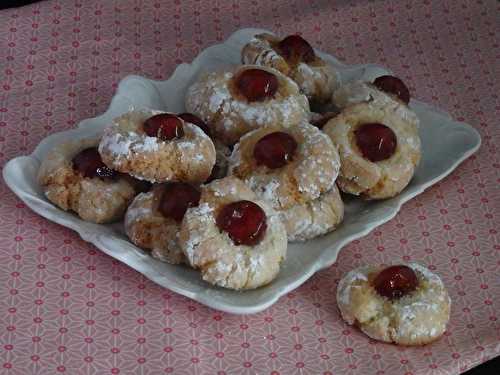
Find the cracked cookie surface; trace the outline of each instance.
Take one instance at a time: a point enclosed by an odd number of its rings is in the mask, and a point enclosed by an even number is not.
[[[184,263],[185,258],[178,244],[178,238],[180,227],[180,223],[161,214],[155,204],[155,190],[149,192],[140,194],[136,197],[128,208],[125,215],[124,225],[125,231],[131,242],[143,249],[150,250],[152,256],[166,263],[175,264]]]
[[[257,34],[242,50],[242,62],[245,64],[254,64],[273,68],[288,76],[296,82],[301,90],[309,99],[320,103],[329,101],[339,81],[338,75],[334,68],[318,56],[314,54],[308,62],[287,59],[281,55],[278,46],[281,39],[270,34]]]
[[[340,174],[337,182],[340,189],[345,192],[356,195],[360,195],[367,199],[383,199],[393,197],[402,191],[409,183],[421,158],[421,144],[417,125],[413,122],[405,120],[398,112],[404,109],[402,104],[398,103],[396,107],[382,104],[378,102],[363,102],[346,107],[341,113],[330,120],[323,128],[324,133],[328,134],[339,151],[341,163]],[[394,151],[390,157],[376,162],[364,157],[356,141],[356,133],[364,124],[381,124],[392,131],[397,142]]]
[[[337,303],[343,319],[349,324],[358,326],[365,334],[374,339],[404,345],[423,345],[437,340],[445,331],[450,312],[450,300],[447,290],[439,277],[424,267],[416,263],[407,264],[415,273],[418,281],[418,285],[415,290],[397,299],[391,299],[381,296],[376,290],[373,285],[375,278],[387,267],[381,266],[364,266],[348,272],[340,281],[337,288]]]
[[[214,129],[215,137],[228,145],[232,145],[238,141],[241,136],[254,129],[265,126],[282,124],[291,127],[309,116],[309,105],[306,97],[299,92],[299,88],[292,80],[273,69],[246,65],[230,71],[209,73],[203,76],[188,89],[186,96],[186,109],[212,125]],[[274,96],[261,101],[249,101],[240,95],[234,87],[234,80],[241,72],[256,68],[272,74],[277,78],[277,90]]]
[[[146,120],[156,115],[165,114],[165,112],[143,109],[145,110],[133,110],[118,117],[107,127],[99,145],[99,151],[104,162],[110,167],[121,172],[130,174],[137,178],[153,182],[181,181],[197,183],[204,182],[210,175],[216,159],[216,153],[214,145],[210,138],[196,125],[180,119],[183,130],[183,136],[169,140],[165,140],[146,134],[143,126]]]
[[[269,283],[277,276],[280,266],[286,255],[287,242],[285,229],[278,216],[270,206],[264,201],[259,200],[253,192],[241,181],[234,177],[226,177],[201,187],[201,195],[199,206],[188,209],[182,222],[179,242],[189,264],[193,267],[200,270],[203,279],[211,284],[232,289],[253,289]],[[266,231],[261,241],[257,244],[252,246],[244,245],[235,245],[227,233],[219,229],[216,222],[217,216],[221,209],[226,205],[240,200],[247,200],[255,203],[265,212],[267,225]]]
[[[343,215],[343,204],[335,183],[340,167],[340,161],[338,152],[328,136],[315,127],[305,121],[292,128],[274,127],[269,127],[258,129],[246,134],[234,148],[230,158],[229,173],[243,180],[257,195],[261,199],[268,201],[279,212],[287,230],[289,241],[307,240],[326,233],[334,229],[336,225],[342,221]],[[298,146],[288,162],[281,167],[273,169],[265,165],[259,164],[255,157],[255,148],[268,136],[278,133],[284,133],[292,137]],[[281,146],[278,141],[274,148],[279,151]]]
[[[136,194],[136,187],[132,179],[125,176],[118,175],[112,178],[87,177],[73,168],[73,158],[80,152],[90,148],[95,148],[99,143],[99,138],[90,138],[72,142],[67,142],[60,145],[50,152],[42,162],[38,174],[38,180],[47,198],[61,209],[74,211],[82,220],[98,223],[106,223],[118,221],[122,218],[128,205]]]
[[[285,210],[279,211],[281,219],[285,226],[287,231],[289,241],[304,241],[315,238],[335,230],[342,221],[344,216],[344,204],[341,198],[338,188],[335,184],[330,190],[320,195],[320,197],[306,203],[295,205]]]

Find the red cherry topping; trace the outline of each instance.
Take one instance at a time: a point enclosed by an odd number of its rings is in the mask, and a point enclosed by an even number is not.
[[[272,169],[280,168],[284,166],[292,160],[298,144],[292,136],[284,132],[273,132],[261,138],[254,147],[253,151],[253,155],[258,165],[264,165],[269,168]]]
[[[395,265],[384,269],[377,275],[373,281],[373,286],[379,295],[392,299],[398,299],[414,291],[418,285],[418,280],[416,275],[412,268],[402,265]]]
[[[183,113],[178,115],[181,119],[185,121],[195,125],[202,129],[203,131],[206,135],[211,136],[210,128],[209,127],[207,123],[206,123],[201,119],[197,116],[190,113]]]
[[[278,89],[278,78],[273,74],[261,69],[246,69],[239,73],[236,78],[235,84],[240,93],[250,102],[259,101],[263,101],[266,99],[274,96]]]
[[[146,134],[151,137],[156,137],[164,141],[171,140],[175,138],[180,138],[184,136],[184,132],[181,119],[173,114],[163,113],[165,114],[159,114],[151,117],[146,120],[143,125],[143,129]]]
[[[392,94],[396,96],[403,102],[408,105],[410,98],[410,94],[408,89],[402,80],[396,77],[388,75],[377,77],[373,83],[377,88],[384,92]]]
[[[91,178],[94,177],[99,177],[103,178],[106,177],[113,178],[117,176],[117,173],[113,170],[109,168],[104,164],[98,151],[96,147],[85,149],[77,154],[72,161],[74,169],[79,172],[85,177]]]
[[[218,214],[216,219],[216,223],[220,230],[226,231],[235,245],[245,245],[252,246],[257,244],[262,240],[267,228],[266,219],[266,215],[262,208],[251,201],[243,200],[225,205]]]
[[[295,62],[302,61],[307,63],[313,61],[315,58],[315,53],[311,45],[304,39],[298,35],[290,35],[283,39],[278,45],[278,49],[280,53],[286,60]]]
[[[199,202],[201,194],[197,189],[188,183],[178,182],[170,182],[165,185],[160,200],[158,208],[161,213],[166,217],[172,218],[178,222],[182,221],[185,213],[188,208],[197,206]]]
[[[387,159],[393,155],[397,146],[397,139],[395,134],[392,129],[382,124],[376,123],[368,123],[362,125],[355,130],[356,143],[362,154],[365,158],[373,162],[381,161]]]

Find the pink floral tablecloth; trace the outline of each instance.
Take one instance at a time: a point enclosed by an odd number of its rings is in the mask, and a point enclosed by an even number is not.
[[[212,1],[190,0],[52,0],[21,8],[0,11],[0,165],[16,156],[30,153],[46,135],[75,126],[80,120],[105,111],[121,78],[132,73],[165,80],[179,63],[191,61],[203,48],[222,40],[241,27],[264,27],[281,34],[301,32],[317,47],[349,63],[375,62],[389,67],[409,84],[413,96],[438,106],[478,129],[484,141],[480,150],[442,182],[404,206],[398,217],[343,249],[335,265],[321,272],[263,313],[242,317],[217,312],[154,284],[136,272],[96,250],[72,232],[35,215],[1,183],[0,190],[0,374],[163,374],[456,374],[500,354],[500,240],[499,138],[500,98],[500,4],[494,0],[379,0],[338,1],[294,0]],[[336,283],[347,270],[366,263],[418,260],[443,277],[453,300],[450,328],[440,342],[420,348],[405,348],[373,342],[341,321],[335,302]]]

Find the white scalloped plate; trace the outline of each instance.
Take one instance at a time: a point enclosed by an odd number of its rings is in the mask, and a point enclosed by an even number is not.
[[[115,117],[133,107],[143,107],[180,112],[184,111],[183,97],[187,88],[201,72],[240,62],[240,48],[255,34],[266,30],[242,29],[233,34],[225,43],[212,46],[203,51],[192,63],[178,66],[171,78],[165,81],[154,81],[137,76],[129,76],[122,80],[108,110],[101,116],[83,121],[74,129],[54,134],[44,139],[30,156],[17,157],[8,162],[3,171],[5,182],[32,210],[44,217],[78,232],[83,239],[93,244],[105,253],[125,263],[158,284],[213,308],[227,312],[243,314],[254,313],[265,309],[274,303],[281,296],[301,285],[317,271],[327,267],[334,263],[341,248],[352,240],[362,237],[378,226],[393,218],[404,203],[446,176],[479,148],[481,141],[478,132],[467,124],[454,121],[448,114],[412,99],[411,106],[419,116],[421,121],[420,135],[422,139],[423,157],[420,165],[409,186],[398,197],[378,202],[367,202],[357,199],[349,199],[346,203],[345,220],[335,232],[303,244],[290,244],[288,256],[277,278],[270,285],[251,291],[239,292],[213,287],[202,281],[197,272],[184,266],[174,266],[162,263],[154,259],[128,241],[123,233],[122,225],[98,225],[82,221],[75,215],[61,210],[47,201],[35,178],[41,161],[55,145],[67,139],[76,139],[98,134]],[[389,71],[374,65],[345,66],[333,57],[317,51],[319,55],[336,67],[341,73],[342,80],[359,79],[370,80]]]

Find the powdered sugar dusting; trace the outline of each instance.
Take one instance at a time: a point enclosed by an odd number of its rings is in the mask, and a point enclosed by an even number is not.
[[[300,85],[301,89],[307,94],[305,95],[311,95],[315,92],[317,83],[322,80],[323,76],[320,71],[309,66],[308,64],[302,62],[297,65],[297,73],[301,76]]]
[[[243,160],[241,149],[247,147],[248,142],[254,142],[257,136],[263,133],[258,129],[248,133],[241,138],[239,143],[235,145],[233,152],[229,160],[229,174],[238,173],[236,169],[251,170],[247,176],[241,176],[250,188],[261,198],[271,203],[274,208],[278,209],[290,206],[298,202],[296,193],[297,189],[302,195],[299,199],[306,202],[319,198],[322,193],[332,189],[339,172],[340,164],[338,152],[329,137],[318,129],[307,122],[303,121],[293,127],[285,131],[298,141],[298,147],[293,158],[293,163],[284,168],[270,170],[264,166],[254,167],[251,160]]]
[[[222,114],[226,118],[223,121],[225,127],[231,128],[237,123],[236,117],[243,119],[246,123],[261,126],[274,123],[278,119],[283,119],[283,125],[288,126],[286,120],[292,118],[292,113],[297,111],[301,106],[295,95],[282,96],[279,90],[275,98],[261,102],[254,102],[250,103],[236,98],[231,95],[228,84],[234,75],[231,73],[225,73],[223,85],[213,85],[213,95],[209,100],[218,103]],[[282,86],[296,86],[293,81],[273,70],[269,70],[279,78],[279,84]],[[294,91],[299,92],[296,88]],[[222,106],[219,105],[223,102]]]
[[[250,188],[261,198],[271,203],[274,208],[276,208],[280,206],[279,202],[280,196],[278,192],[280,185],[278,178],[270,176],[257,175],[253,175],[246,179],[245,181]]]
[[[408,265],[419,273],[419,285],[417,290],[399,299],[392,300],[379,296],[368,282],[367,274],[374,272],[378,272],[382,267],[365,266],[351,271],[339,282],[337,293],[338,302],[344,318],[351,324],[358,321],[363,331],[373,338],[384,341],[393,341],[406,344],[421,344],[431,341],[443,333],[449,318],[449,302],[448,295],[438,276],[429,271],[419,264],[413,263]],[[354,288],[360,288],[354,299],[351,295]],[[365,312],[374,306],[379,306],[369,314]],[[387,320],[387,324],[383,324],[384,319]],[[437,279],[439,283],[433,282]]]
[[[213,284],[234,289],[249,289],[257,287],[268,282],[274,278],[279,270],[279,266],[286,253],[286,234],[283,225],[272,208],[268,206],[266,202],[255,200],[255,195],[239,180],[233,177],[228,177],[221,180],[216,180],[209,184],[202,187],[202,193],[201,204],[197,207],[188,209],[184,218],[181,239],[182,247],[191,265],[201,270],[203,279]],[[267,228],[263,238],[258,244],[252,246],[240,245],[235,245],[227,232],[219,229],[216,224],[214,211],[224,202],[243,199],[252,200],[265,211],[267,219]]]
[[[199,245],[203,239],[203,231],[207,229],[207,225],[210,221],[214,221],[214,220],[211,214],[213,212],[213,208],[209,204],[204,202],[197,206],[188,209],[185,215],[185,220],[189,220],[193,222],[200,221],[202,224],[198,226],[192,225],[188,227],[191,228],[189,234],[189,238],[186,243],[183,249],[186,256],[191,263],[196,263],[196,255],[195,250]]]
[[[278,90],[274,97],[261,102],[257,101],[248,102],[231,91],[232,80],[241,70],[252,68],[252,65],[247,65],[234,72],[210,73],[192,85],[188,90],[186,96],[186,106],[187,110],[214,124],[215,130],[219,137],[227,143],[235,143],[241,135],[253,129],[269,125],[280,124],[285,127],[292,126],[302,119],[309,117],[309,109],[306,97],[300,93],[297,85],[289,78],[271,68],[254,66],[273,74],[278,78],[279,86]]]
[[[130,225],[143,217],[147,216],[151,214],[151,209],[149,208],[145,208],[139,207],[141,208],[136,208],[130,209],[127,211],[127,215],[126,215],[124,223],[125,227],[131,226]]]
[[[361,81],[354,81],[345,84],[335,91],[332,99],[334,104],[339,108],[344,108],[357,103],[366,102],[373,102],[391,111],[405,121],[418,128],[419,120],[416,114],[409,107],[390,95],[378,89],[373,85],[369,83]]]
[[[148,137],[144,137],[141,143],[137,143],[133,146],[134,151],[145,152],[154,152],[158,150],[159,148],[159,143],[158,138],[154,137],[152,137],[146,136]],[[136,134],[131,135],[135,138],[139,136]]]
[[[338,175],[340,168],[340,159],[337,151],[330,138],[324,133],[315,127],[307,123],[303,123],[296,127],[296,129],[304,140],[301,149],[303,154],[302,161],[298,164],[294,174],[298,184],[299,191],[307,193],[313,199],[318,198],[321,193],[332,188]],[[319,149],[321,153],[316,152]]]
[[[339,194],[338,190],[335,186],[331,191],[321,194],[319,198],[301,205],[297,205],[285,210],[281,211],[282,218],[287,228],[288,236],[288,241],[303,241],[323,235],[334,230],[339,223],[343,220],[344,206]]]
[[[345,84],[336,90],[334,94],[332,99],[334,104],[339,108],[344,108],[350,105],[362,102],[374,100],[375,97],[381,97],[381,92],[373,87],[368,85],[364,82],[360,81],[354,81]]]
[[[253,64],[266,66],[267,65],[273,66],[278,63],[284,62],[283,58],[272,48],[270,43],[266,38],[261,38],[253,37],[250,41],[251,48],[252,52],[248,53],[243,53],[242,56],[243,62],[246,64]]]
[[[366,267],[363,268],[355,269],[348,272],[339,282],[337,289],[337,300],[344,305],[348,305],[350,302],[350,298],[351,288],[355,285],[368,282],[366,271],[369,269]]]
[[[269,34],[261,34],[253,38],[242,50],[242,58],[244,62],[277,69],[286,74],[296,82],[303,93],[309,97],[318,100],[322,102],[329,101],[338,80],[338,75],[334,68],[325,62],[317,55],[314,64],[310,65],[304,62],[300,62],[297,64],[291,64],[279,54],[279,50],[272,47],[281,40]]]

